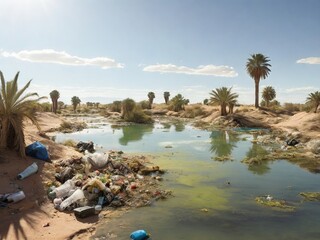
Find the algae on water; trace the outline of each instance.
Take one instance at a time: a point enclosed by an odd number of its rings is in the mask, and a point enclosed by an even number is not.
[[[320,192],[302,192],[299,194],[305,198],[305,200],[312,201],[320,201]]]
[[[267,199],[267,198],[263,196],[264,197],[256,197],[255,200],[258,203],[262,205],[268,206],[269,207],[278,209],[286,211],[294,211],[295,209],[295,207],[287,204],[288,203],[284,200],[271,199]]]

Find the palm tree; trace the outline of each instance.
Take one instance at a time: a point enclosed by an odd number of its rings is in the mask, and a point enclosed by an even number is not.
[[[171,99],[169,108],[174,111],[177,112],[181,111],[179,110],[184,110],[184,106],[188,104],[189,102],[189,100],[184,98],[181,94],[177,94],[174,98]]]
[[[246,66],[247,71],[250,76],[254,79],[255,85],[255,107],[259,109],[259,88],[260,78],[265,79],[269,74],[271,70],[270,69],[271,65],[269,63],[270,60],[262,54],[258,53],[259,54],[253,54],[250,56],[252,57],[248,59]]]
[[[320,104],[320,93],[319,91],[315,91],[317,92],[311,93],[308,95],[306,103],[314,106],[315,108],[314,114],[315,113],[316,113],[318,108]]]
[[[276,97],[276,93],[274,88],[272,86],[268,86],[264,88],[262,93],[262,97],[266,103],[266,106],[269,107],[269,105],[270,101],[271,101]]]
[[[210,98],[210,103],[212,104],[216,104],[220,105],[221,111],[221,116],[226,116],[227,114],[226,108],[229,104],[233,104],[233,106],[236,102],[237,97],[238,99],[238,94],[232,93],[231,94],[231,90],[232,88],[223,87],[221,88],[217,88],[210,93],[211,97]]]
[[[73,107],[74,112],[76,112],[76,109],[77,107],[81,102],[80,98],[76,96],[73,96],[71,100]]]
[[[58,100],[60,96],[60,93],[56,90],[54,90],[50,92],[50,96],[52,101],[52,112],[56,114],[56,113],[58,106]]]
[[[168,104],[169,100],[170,94],[167,90],[165,93],[164,91],[164,95],[165,103]]]
[[[1,85],[0,100],[0,122],[1,120],[0,129],[0,148],[9,148],[18,151],[20,156],[25,157],[25,144],[23,128],[23,119],[28,118],[38,129],[40,128],[36,118],[33,106],[38,103],[38,101],[46,97],[39,98],[37,93],[25,93],[26,89],[30,86],[31,80],[21,89],[19,91],[17,81],[18,81],[19,71],[15,77],[12,81],[6,82],[3,75],[0,70]],[[33,98],[31,97],[37,97],[37,98]]]
[[[155,97],[155,96],[154,92],[150,92],[148,93],[149,105],[150,110],[152,108],[153,100]]]

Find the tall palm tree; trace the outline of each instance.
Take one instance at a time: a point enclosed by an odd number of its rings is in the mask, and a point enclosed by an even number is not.
[[[270,60],[262,54],[258,53],[259,54],[253,54],[252,53],[251,58],[249,58],[246,65],[246,69],[251,78],[253,78],[255,83],[255,107],[259,109],[259,88],[260,78],[265,79],[269,74],[271,70],[270,69],[271,65],[269,63]]]
[[[272,86],[268,86],[264,88],[262,93],[262,97],[265,101],[266,102],[266,106],[269,107],[269,105],[270,101],[271,101],[276,97],[276,93],[274,88]]]
[[[31,80],[25,85],[22,89],[18,90],[18,82],[19,71],[15,76],[15,77],[12,81],[6,82],[3,75],[0,70],[1,85],[0,100],[0,148],[9,148],[18,151],[20,156],[25,157],[25,144],[23,128],[23,120],[26,118],[30,119],[32,123],[36,125],[38,129],[40,128],[35,115],[33,108],[34,105],[38,103],[38,101],[44,98],[44,97],[39,98],[37,93],[25,93],[26,89],[30,86]]]
[[[320,104],[320,93],[319,91],[315,91],[317,92],[311,93],[308,95],[306,103],[314,106],[315,108],[314,113],[316,113],[318,108]]]
[[[154,92],[150,92],[148,93],[149,105],[150,110],[152,108],[153,100],[155,97],[155,96]]]
[[[217,88],[210,93],[211,97],[210,98],[210,103],[220,105],[221,111],[221,116],[226,116],[227,114],[226,107],[230,104],[235,104],[237,97],[238,99],[238,94],[230,92],[232,88],[223,87],[221,88]]]
[[[74,112],[76,112],[76,109],[77,107],[81,102],[80,98],[76,96],[73,96],[71,100],[73,107]]]
[[[56,90],[54,90],[50,92],[50,96],[52,101],[52,112],[56,114],[56,113],[58,106],[58,100],[60,96],[60,93]]]
[[[169,100],[170,94],[167,90],[165,93],[164,91],[164,95],[165,103],[168,104]]]

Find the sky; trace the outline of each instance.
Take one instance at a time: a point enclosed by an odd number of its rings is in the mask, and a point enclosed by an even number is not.
[[[60,100],[70,105],[72,96],[78,96],[83,103],[90,101],[104,103],[131,98],[137,101],[146,100],[148,92],[153,91],[156,97],[154,101],[158,103],[164,102],[163,91],[169,91],[172,97],[180,93],[192,103],[202,102],[213,89],[225,86],[239,94],[239,104],[254,104],[254,82],[246,71],[245,64],[252,54],[261,53],[270,58],[271,72],[267,79],[260,81],[260,93],[265,86],[273,86],[277,94],[276,99],[281,102],[304,103],[309,93],[320,90],[320,0],[151,0],[0,0],[0,69],[7,80],[11,80],[19,70],[19,86],[22,87],[28,80],[33,79],[29,91],[49,98],[49,93],[56,88],[60,93]]]

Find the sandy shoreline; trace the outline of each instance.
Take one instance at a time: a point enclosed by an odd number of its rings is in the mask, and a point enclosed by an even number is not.
[[[85,239],[95,231],[95,226],[100,219],[97,215],[78,221],[72,213],[70,214],[55,210],[52,203],[48,200],[46,190],[46,183],[54,178],[54,168],[53,164],[48,163],[28,157],[24,159],[19,158],[16,153],[8,151],[2,151],[0,157],[0,185],[1,193],[7,193],[15,191],[20,188],[26,192],[26,199],[20,202],[13,204],[9,204],[9,208],[0,208],[2,223],[0,226],[0,239],[67,239],[74,235],[74,239]],[[305,141],[312,139],[320,139],[320,114],[302,112],[293,116],[279,115],[275,116],[271,115],[267,116],[261,111],[254,111],[245,113],[246,117],[250,118],[254,121],[260,121],[265,123],[274,129],[279,129],[288,133],[299,132],[302,137]],[[53,162],[74,157],[82,156],[78,152],[71,148],[57,144],[46,138],[39,135],[37,129],[29,123],[26,123],[25,134],[26,144],[30,144],[34,141],[40,141],[47,146],[52,157]],[[41,113],[39,118],[41,128],[43,132],[49,131],[50,129],[59,127],[62,122],[62,118],[50,113]],[[16,179],[16,175],[22,170],[36,161],[39,166],[39,172],[31,178],[28,178],[21,181]],[[212,118],[208,117],[204,121],[212,122]],[[74,233],[85,234],[80,237]],[[117,214],[108,212],[107,214]]]

